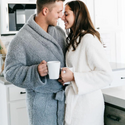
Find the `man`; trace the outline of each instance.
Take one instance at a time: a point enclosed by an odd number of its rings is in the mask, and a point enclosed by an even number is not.
[[[27,97],[29,117],[30,125],[63,125],[64,111],[64,93],[63,86],[57,81],[59,80],[50,80],[47,74],[48,72],[46,62],[51,61],[60,61],[61,63],[61,67],[65,67],[64,66],[65,38],[65,33],[57,26],[56,26],[58,18],[62,18],[63,2],[65,0],[37,0],[37,15],[33,15],[24,26],[17,34],[13,40],[11,42],[9,47],[5,65],[5,78],[10,82],[19,87],[26,88],[27,92]]]

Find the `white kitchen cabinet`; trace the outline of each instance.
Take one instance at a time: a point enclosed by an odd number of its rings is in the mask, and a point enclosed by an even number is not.
[[[111,87],[113,87],[125,85],[125,70],[117,70],[113,71],[113,82],[111,83]]]
[[[116,33],[114,32],[104,32],[99,34],[101,34],[101,40],[102,42],[105,46],[105,48],[104,48],[106,56],[109,62],[117,62],[116,55]]]
[[[121,0],[94,0],[95,12],[95,24],[96,28],[99,28],[101,30],[110,30],[112,31],[117,30],[121,28],[121,22],[120,24],[121,16]]]
[[[121,41],[122,27],[122,1],[120,0],[94,0],[94,24],[96,29],[100,32],[101,38],[103,42],[106,46],[107,48],[105,49],[109,62],[114,62],[121,63],[122,60],[121,55],[122,55],[121,51],[122,39]],[[108,33],[108,38],[107,36]]]
[[[106,88],[110,88],[122,86],[125,86],[125,62],[124,64],[122,63],[118,63],[110,62],[110,64],[112,71],[112,81],[109,87],[108,85]]]
[[[123,50],[121,49],[124,42],[122,39],[122,26],[123,28],[122,19],[122,12],[123,14],[122,5],[122,0],[82,0],[87,6],[89,10],[92,21],[93,22],[95,27],[99,32],[100,33],[102,42],[105,44],[106,48],[104,48],[105,50],[108,61],[111,62],[124,63],[123,59],[122,59],[124,55]]]
[[[28,120],[26,106],[25,100],[21,101],[15,102],[14,103],[10,103],[10,108],[9,106],[10,110],[10,120],[11,124],[9,125],[28,125]]]
[[[25,89],[20,88],[10,84],[11,85],[5,85],[1,83],[0,84],[0,125],[28,125],[28,115],[26,107],[26,93]]]
[[[3,1],[7,2],[11,2],[15,3],[13,2],[17,3],[20,2],[18,3],[23,2],[21,3],[25,2],[23,3],[28,2],[36,2],[36,0],[17,0],[19,1],[15,0],[0,0]]]
[[[83,1],[85,3],[89,11],[91,19],[92,19],[93,24],[95,24],[95,16],[94,18],[95,13],[93,12],[95,12],[94,8],[95,10],[94,4],[94,0],[80,0]]]

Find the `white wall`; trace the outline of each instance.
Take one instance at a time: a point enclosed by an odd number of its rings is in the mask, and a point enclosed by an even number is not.
[[[1,0],[0,1],[0,35],[1,33]]]
[[[125,63],[125,0],[122,0],[122,27],[121,40],[122,40],[121,45],[121,62],[124,63]]]

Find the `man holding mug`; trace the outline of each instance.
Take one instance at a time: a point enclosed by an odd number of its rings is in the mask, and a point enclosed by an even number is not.
[[[57,79],[53,80],[49,79],[47,66],[46,62],[51,61],[60,61],[62,67],[64,67],[65,39],[65,34],[61,28],[56,25],[58,19],[62,17],[63,3],[64,0],[37,0],[36,4],[37,8],[37,14],[30,17],[30,18],[20,31],[16,34],[15,38],[11,42],[8,51],[6,59],[5,68],[5,76],[6,80],[19,87],[26,88],[27,92],[27,97],[28,109],[30,125],[63,125],[64,111],[64,93],[63,86],[59,83]]]

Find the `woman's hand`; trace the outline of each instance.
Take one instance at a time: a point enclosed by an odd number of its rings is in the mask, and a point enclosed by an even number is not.
[[[62,81],[61,74],[58,80],[64,87],[65,85],[63,79]]]
[[[63,86],[65,82],[75,81],[74,80],[74,75],[72,71],[68,68],[64,67],[65,68],[62,68],[60,77],[58,81],[62,83]]]

